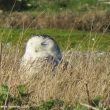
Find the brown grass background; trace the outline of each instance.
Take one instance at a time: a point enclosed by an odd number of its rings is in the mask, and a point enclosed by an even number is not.
[[[80,30],[101,31],[101,32],[106,30],[106,32],[110,32],[110,22],[109,24],[110,18],[110,12],[106,11],[99,11],[95,10],[97,11],[91,11],[84,13],[85,12],[80,13],[76,13],[71,11],[57,12],[59,13],[55,12],[51,13],[52,12],[45,12],[33,13],[23,12],[25,13],[18,12],[14,12],[10,14],[5,12],[1,13],[0,14],[0,26],[4,27],[17,27],[17,28],[21,27],[25,28],[29,27],[44,28],[52,28],[50,27],[59,28],[67,28],[65,29],[71,28]]]

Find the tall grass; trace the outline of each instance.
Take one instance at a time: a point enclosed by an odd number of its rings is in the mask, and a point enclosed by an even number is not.
[[[38,74],[26,84],[26,89],[27,87],[29,95],[28,98],[29,98],[27,104],[39,104],[43,101],[46,101],[50,99],[50,98],[63,100],[65,103],[69,103],[73,104],[77,102],[88,98],[87,93],[86,86],[87,84],[89,93],[91,99],[97,96],[99,96],[105,99],[109,94],[110,89],[109,86],[110,82],[109,78],[110,68],[110,53],[108,52],[104,52],[92,51],[93,49],[92,50],[83,52],[77,47],[76,49],[66,50],[63,53],[63,58],[61,64],[59,64],[55,71],[51,72],[49,68],[45,67],[40,71],[42,72]],[[0,84],[4,84],[8,86],[9,88],[9,93],[14,95],[17,96],[18,94],[16,89],[19,84],[21,84],[19,69],[20,60],[23,53],[21,46],[18,44],[17,46],[13,47],[8,47],[7,45],[3,45],[1,50],[1,57],[0,80]],[[65,62],[68,62],[67,66],[65,67]]]

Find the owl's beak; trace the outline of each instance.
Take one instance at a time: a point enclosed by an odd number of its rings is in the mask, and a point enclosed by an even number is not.
[[[38,52],[38,50],[35,50],[35,52]]]
[[[36,48],[35,46],[35,51],[36,53],[40,50],[41,46],[37,46]]]
[[[38,52],[41,48],[42,47],[37,48],[39,47],[35,48],[35,52]]]

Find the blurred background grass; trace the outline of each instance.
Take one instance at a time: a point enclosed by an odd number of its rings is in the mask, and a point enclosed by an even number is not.
[[[0,0],[0,40],[4,41],[5,43],[9,43],[13,45],[15,45],[20,38],[21,42],[25,42],[27,39],[33,35],[40,34],[47,34],[55,38],[57,42],[58,42],[62,49],[62,50],[66,49],[66,48],[69,43],[69,48],[79,48],[83,50],[87,50],[89,48],[94,48],[94,50],[100,50],[109,51],[110,49],[110,33],[109,35],[110,29],[110,23],[109,25],[110,17],[110,7],[109,2],[105,3],[104,1],[94,0]]]
[[[16,45],[16,43],[20,41],[20,43],[26,42],[28,39],[34,35],[42,34],[46,34],[51,36],[57,41],[63,51],[64,50],[68,47],[69,49],[72,48],[77,48],[83,50],[91,49],[96,50],[98,50],[103,51],[101,50],[109,51],[110,47],[110,34],[108,33],[105,34],[94,32],[93,31],[91,35],[91,32],[86,32],[85,30],[85,32],[74,30],[70,30],[54,28],[50,29],[44,28],[46,29],[38,29],[34,28],[24,29],[25,30],[14,28],[15,29],[11,28],[13,29],[6,28],[8,29],[4,28],[0,28],[1,38],[4,43],[9,43],[11,45]]]
[[[92,9],[105,10],[105,9],[109,10],[110,9],[109,4],[100,2],[100,0],[0,0],[1,4],[1,7],[5,9],[9,9],[8,10],[12,9],[12,5],[14,4],[15,10],[28,10],[28,8],[30,12],[30,10],[33,11],[31,10],[38,11],[44,11],[42,10],[51,11],[67,10],[80,11],[86,11]],[[108,1],[106,0],[105,0],[103,1]]]

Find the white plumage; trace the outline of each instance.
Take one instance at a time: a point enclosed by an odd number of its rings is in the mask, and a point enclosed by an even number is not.
[[[26,79],[27,79],[38,73],[40,73],[41,69],[42,71],[44,67],[47,63],[50,64],[51,64],[53,69],[56,67],[54,66],[57,66],[60,61],[62,57],[59,46],[57,44],[54,40],[54,39],[50,37],[47,35],[36,35],[38,36],[33,36],[33,37],[29,39],[27,43],[25,52],[22,58],[21,65],[20,65],[22,70],[26,71],[21,73],[22,74],[21,76],[23,79],[24,81],[24,75]]]

